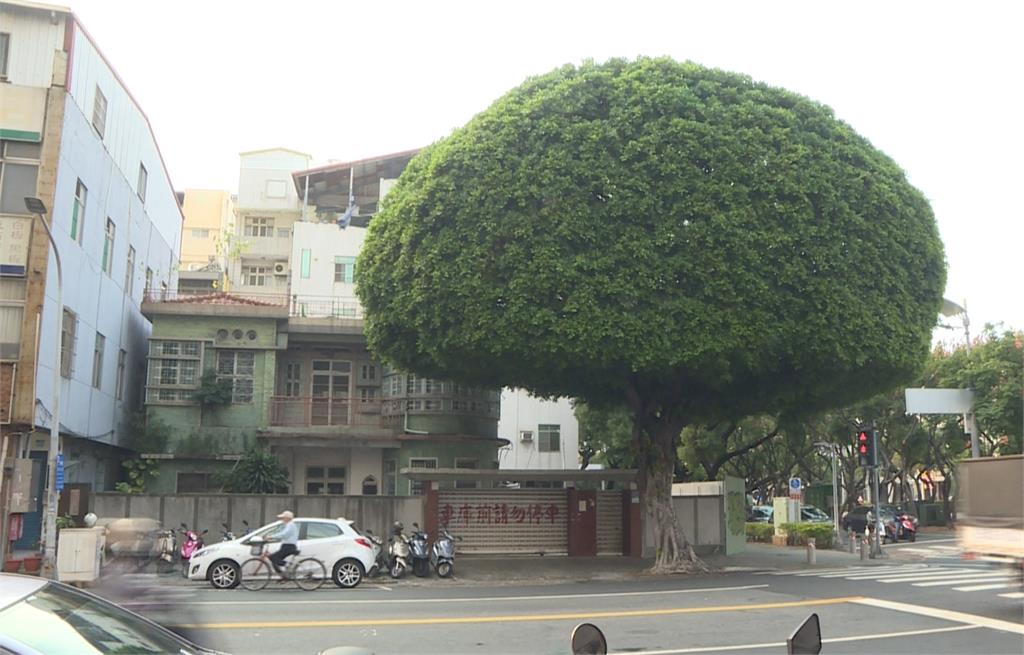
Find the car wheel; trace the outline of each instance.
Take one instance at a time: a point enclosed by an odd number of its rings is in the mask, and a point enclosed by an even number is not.
[[[339,561],[334,565],[332,577],[337,587],[344,588],[353,588],[359,585],[363,577],[363,567],[356,559],[347,558]]]
[[[230,560],[219,560],[210,565],[207,575],[207,577],[212,586],[217,589],[231,589],[235,587],[239,584],[239,568],[238,564]]]

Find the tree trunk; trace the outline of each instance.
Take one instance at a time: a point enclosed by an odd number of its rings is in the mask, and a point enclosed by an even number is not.
[[[698,558],[679,525],[672,506],[671,488],[677,455],[676,450],[683,421],[654,416],[642,421],[635,419],[634,440],[638,447],[639,471],[639,483],[648,521],[653,529],[656,558],[651,571],[659,573],[703,571],[709,570]]]

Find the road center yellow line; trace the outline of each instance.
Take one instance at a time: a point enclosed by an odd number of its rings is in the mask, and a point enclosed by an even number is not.
[[[356,627],[490,623],[528,622],[641,617],[786,608],[840,604],[862,600],[860,596],[796,601],[715,606],[635,610],[494,616],[469,616],[417,618],[282,621],[258,622],[233,622],[190,624],[178,626],[183,628],[212,630],[223,629],[319,628],[328,627]]]

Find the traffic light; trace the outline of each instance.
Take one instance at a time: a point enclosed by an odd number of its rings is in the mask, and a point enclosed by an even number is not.
[[[859,430],[856,437],[856,446],[858,457],[858,461],[861,466],[876,466],[876,442],[874,430]]]

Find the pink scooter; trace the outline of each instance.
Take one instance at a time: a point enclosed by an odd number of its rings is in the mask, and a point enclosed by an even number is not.
[[[182,563],[182,575],[186,578],[188,577],[190,561],[193,554],[204,546],[202,536],[206,534],[209,530],[204,530],[199,533],[189,529],[185,523],[181,523],[181,529],[179,530],[183,535],[183,539],[180,550],[180,555]]]

